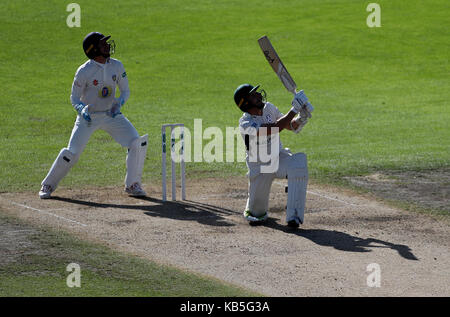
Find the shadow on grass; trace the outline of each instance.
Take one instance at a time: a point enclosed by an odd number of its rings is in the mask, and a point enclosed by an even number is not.
[[[52,199],[85,206],[97,208],[116,208],[128,210],[143,210],[145,215],[172,219],[180,221],[196,221],[201,224],[206,225],[222,227],[227,227],[236,225],[223,217],[233,215],[240,215],[241,213],[233,210],[193,201],[165,201],[149,197],[141,197],[135,199],[152,202],[152,205],[133,205],[101,203],[61,197],[53,196]],[[293,229],[278,223],[277,219],[269,218],[266,222],[261,225],[270,228],[281,231],[288,234],[293,234],[310,240],[318,245],[326,247],[332,247],[337,250],[349,252],[371,252],[373,248],[390,248],[398,252],[399,255],[408,260],[418,260],[407,245],[396,244],[381,240],[372,238],[366,239],[335,230],[315,229]]]

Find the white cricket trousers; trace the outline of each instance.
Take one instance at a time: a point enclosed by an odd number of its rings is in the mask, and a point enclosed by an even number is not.
[[[74,125],[71,136],[69,141],[68,150],[78,157],[81,154],[89,140],[90,136],[97,130],[104,130],[117,142],[123,147],[129,147],[133,140],[134,140],[140,136],[135,128],[127,118],[123,114],[119,114],[114,118],[106,114],[106,112],[100,112],[91,114],[91,122],[87,122],[84,118],[78,116]]]
[[[298,153],[294,155],[287,149],[283,149],[279,154],[279,163],[278,170],[273,173],[261,173],[259,167],[255,166],[249,169],[248,177],[249,181],[248,190],[248,196],[246,208],[254,217],[260,217],[269,211],[269,197],[272,183],[274,179],[287,179],[289,174],[293,181],[295,176],[295,171],[292,167],[299,163],[304,164],[304,168],[306,171],[306,156],[302,153]],[[300,193],[293,193],[294,188],[289,189],[291,197],[300,195],[300,213],[303,213],[306,196],[307,176],[301,180],[301,188]],[[298,218],[299,218],[295,211],[290,209],[290,205],[288,200],[288,207],[286,217],[286,222]],[[303,216],[301,215],[299,220],[303,221]]]
[[[110,134],[113,139],[121,145],[128,148],[132,145],[134,140],[138,139],[139,135],[137,131],[131,123],[124,115],[120,114],[113,118],[104,112],[100,112],[91,114],[91,122],[87,122],[83,117],[77,116],[67,148],[62,149],[47,175],[41,183],[43,185],[50,185],[55,189],[62,178],[67,174],[70,169],[78,160],[88,142],[90,137],[95,130],[103,130]],[[128,161],[134,161],[127,154],[127,177],[126,182],[128,187],[132,180],[128,180],[128,171],[130,168]]]

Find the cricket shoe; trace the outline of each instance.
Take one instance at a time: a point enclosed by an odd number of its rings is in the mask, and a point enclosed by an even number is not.
[[[41,190],[39,192],[39,197],[42,199],[47,199],[51,198],[51,193],[55,190],[49,185],[42,185]]]
[[[248,221],[250,225],[255,225],[262,224],[268,217],[267,213],[264,214],[264,215],[257,217],[253,216],[249,210],[245,210],[243,214],[244,218]]]
[[[129,194],[129,196],[137,197],[141,197],[146,196],[146,192],[142,189],[140,184],[136,182],[129,187],[127,187],[125,188],[125,192]]]
[[[298,222],[295,220],[291,220],[287,222],[287,226],[291,228],[298,228],[299,226],[299,222]]]

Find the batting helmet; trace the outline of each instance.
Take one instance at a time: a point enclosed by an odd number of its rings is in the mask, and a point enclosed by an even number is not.
[[[83,41],[83,49],[87,57],[91,59],[95,58],[97,56],[102,55],[99,49],[99,42],[102,40],[107,40],[112,36],[105,36],[102,34],[98,32],[89,32],[91,33],[87,34]]]
[[[234,95],[234,100],[236,104],[241,110],[245,112],[249,109],[248,96],[259,88],[260,85],[254,86],[253,86],[249,84],[242,84],[235,90]]]

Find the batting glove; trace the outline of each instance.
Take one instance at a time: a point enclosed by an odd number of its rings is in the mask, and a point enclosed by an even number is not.
[[[304,106],[300,109],[299,113],[302,118],[307,119],[311,118],[312,117],[311,113],[308,109],[312,109],[311,111],[314,109],[312,107],[309,102],[306,103],[308,104]],[[310,107],[306,106],[309,105]]]
[[[290,122],[290,126],[292,131],[297,134],[298,133],[299,133],[306,124],[308,121],[307,117],[306,116],[304,117],[300,115],[297,115],[295,119]],[[293,123],[294,121],[297,125],[298,124],[296,128],[294,128]]]
[[[314,107],[308,102],[307,101],[303,108],[309,113],[309,116],[312,111],[313,113]]]
[[[304,93],[302,89],[300,92],[296,93],[292,101],[292,105],[295,111],[298,113],[308,101],[308,99]]]

